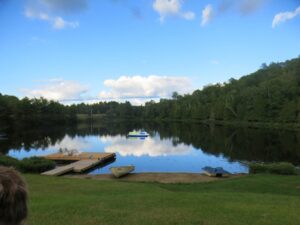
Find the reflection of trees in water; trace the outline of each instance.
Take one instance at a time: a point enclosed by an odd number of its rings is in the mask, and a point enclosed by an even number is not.
[[[50,125],[45,126],[41,125],[42,126],[35,126],[33,127],[29,125],[23,124],[19,124],[16,126],[10,126],[0,132],[5,133],[7,138],[0,141],[0,153],[6,154],[11,149],[19,150],[24,149],[25,151],[29,151],[33,149],[44,149],[50,146],[63,139],[66,133],[76,133],[71,127],[61,126],[48,126]]]
[[[19,150],[24,149],[25,151],[29,151],[33,149],[45,149],[56,144],[57,143],[62,141],[66,135],[70,136],[72,138],[79,136],[83,137],[89,135],[113,135],[111,136],[120,135],[126,135],[130,130],[137,126],[133,123],[120,123],[100,124],[96,124],[82,123],[84,124],[64,125],[55,124],[55,126],[41,124],[37,126],[33,126],[26,124],[20,124],[14,125],[10,124],[6,126],[2,126],[0,133],[5,135],[6,139],[0,140],[0,153],[7,154],[10,149]]]
[[[300,161],[300,132],[274,130],[266,129],[258,129],[236,128],[220,126],[210,126],[193,123],[162,123],[150,122],[144,123],[128,121],[129,122],[100,123],[96,124],[83,123],[72,126],[46,126],[32,127],[23,125],[13,126],[1,131],[1,133],[6,133],[8,139],[0,141],[0,152],[5,154],[11,149],[19,149],[24,148],[25,150],[36,149],[44,149],[62,140],[67,134],[71,137],[79,136],[82,137],[89,135],[108,135],[112,136],[121,135],[127,135],[130,130],[137,129],[144,129],[154,136],[157,131],[162,139],[171,139],[174,146],[182,143],[194,146],[194,148],[203,150],[206,153],[216,155],[223,155],[233,161],[237,160],[258,161],[289,161],[299,165]]]
[[[289,161],[299,165],[300,161],[300,133],[298,132],[263,129],[236,128],[220,126],[208,126],[199,124],[175,123],[168,128],[164,124],[163,126],[157,125],[156,129],[159,131],[161,137],[164,138],[177,137],[178,141],[187,144],[191,144],[198,149],[202,149],[205,153],[209,153],[214,155],[218,155],[222,154],[232,160],[263,161],[269,162],[274,161]]]

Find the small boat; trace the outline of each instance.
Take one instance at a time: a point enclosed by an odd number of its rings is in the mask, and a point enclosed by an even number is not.
[[[221,167],[215,167],[217,168],[209,167],[206,167],[202,168],[202,169],[207,176],[216,177],[227,177],[231,174],[229,172],[225,170]]]
[[[137,132],[139,131],[131,131],[133,132],[128,132],[130,133],[126,136],[131,137],[148,137],[149,135],[147,132],[143,131]]]
[[[118,178],[122,176],[124,176],[130,173],[130,172],[134,171],[135,167],[131,165],[127,166],[113,167],[111,167],[110,170],[115,177]]]

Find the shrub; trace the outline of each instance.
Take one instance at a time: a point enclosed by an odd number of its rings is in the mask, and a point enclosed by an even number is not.
[[[293,164],[285,162],[280,162],[282,163],[274,163],[269,165],[269,172],[274,174],[291,175],[296,174],[296,170]]]
[[[265,173],[267,172],[267,168],[266,165],[265,165],[261,163],[253,163],[249,164],[249,169],[250,173],[256,174],[257,173]]]
[[[52,161],[44,158],[38,157],[33,157],[29,158],[24,158],[24,159],[20,161],[20,169],[22,172],[31,173],[41,173],[54,168],[55,167],[55,163]]]
[[[15,169],[19,169],[19,160],[16,159],[12,157],[4,155],[1,155],[0,158],[0,165],[3,166],[10,167],[14,167]]]
[[[297,174],[297,171],[294,165],[290,163],[285,162],[282,162],[278,163],[272,163],[268,164],[258,163],[250,163],[249,166],[250,173],[269,173],[274,174],[289,175],[293,175]]]

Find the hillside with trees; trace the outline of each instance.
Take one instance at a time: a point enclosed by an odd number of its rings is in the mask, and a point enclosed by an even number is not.
[[[280,63],[272,63],[269,65],[263,64],[261,69],[249,75],[242,77],[238,80],[232,78],[226,83],[211,85],[205,87],[201,90],[195,90],[192,94],[181,96],[174,92],[172,100],[163,99],[158,103],[148,102],[143,109],[143,117],[157,119],[157,118],[166,119],[187,120],[185,119],[204,120],[228,121],[269,122],[296,123],[300,122],[300,58],[299,58]]]
[[[20,100],[14,96],[0,95],[0,121],[7,120],[26,120],[24,121],[46,120],[54,122],[62,120],[66,121],[71,120],[75,120],[76,115],[84,115],[88,118],[94,115],[101,115],[101,118],[112,119],[116,118],[123,119],[169,120],[184,121],[188,120],[205,121],[232,122],[286,123],[300,123],[300,57],[280,63],[263,64],[259,70],[249,75],[244,76],[237,80],[232,78],[227,83],[220,83],[206,86],[201,90],[196,90],[192,94],[180,95],[177,92],[173,93],[172,99],[161,99],[157,104],[153,101],[148,102],[143,106],[133,106],[128,102],[123,103],[113,102],[101,102],[89,105],[83,103],[69,106],[65,106],[57,102],[47,100],[42,98],[38,99],[32,99],[24,98]]]

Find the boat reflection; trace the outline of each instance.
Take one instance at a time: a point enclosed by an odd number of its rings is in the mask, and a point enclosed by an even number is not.
[[[127,136],[126,139],[131,140],[144,140],[148,137],[133,137]]]

